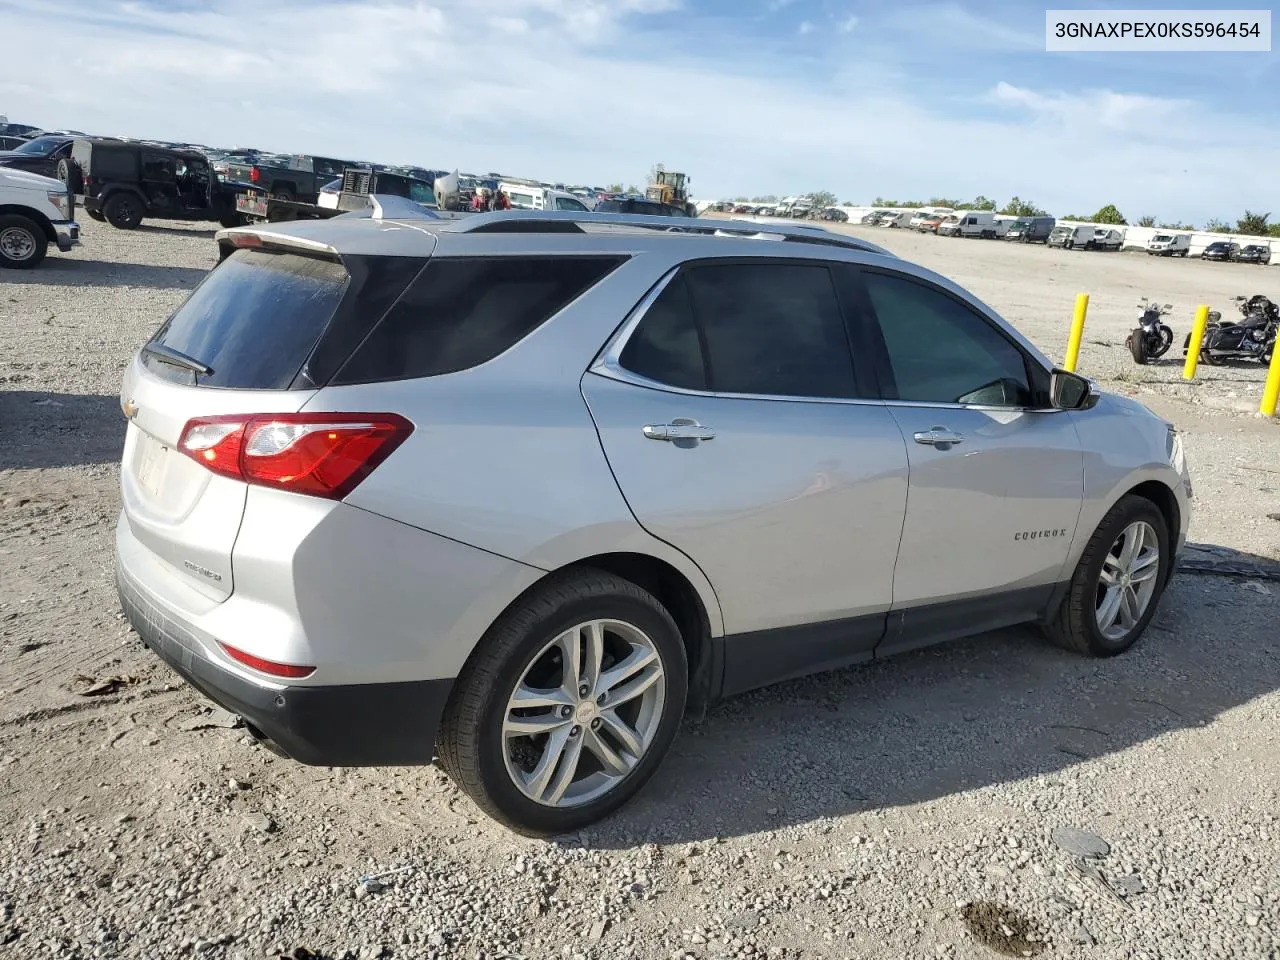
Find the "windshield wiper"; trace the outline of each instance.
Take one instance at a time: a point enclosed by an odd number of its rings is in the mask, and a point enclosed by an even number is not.
[[[144,345],[141,350],[143,354],[152,356],[159,361],[185,369],[199,376],[210,376],[214,370],[200,361],[170,347],[157,343],[152,342]]]

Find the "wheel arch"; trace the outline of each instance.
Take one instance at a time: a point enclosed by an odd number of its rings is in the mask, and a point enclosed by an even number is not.
[[[603,571],[630,582],[654,596],[668,611],[678,627],[686,652],[689,669],[689,695],[686,709],[690,712],[700,710],[718,695],[721,677],[720,649],[717,638],[723,633],[719,606],[712,593],[710,605],[693,579],[671,562],[651,554],[626,551],[613,551],[586,556],[549,571],[522,591],[507,604],[503,613],[521,603],[527,596],[538,591],[551,577],[562,577],[575,571]]]
[[[57,235],[50,219],[37,209],[17,204],[0,204],[0,215],[15,215],[24,217],[32,221],[39,227],[48,241],[56,243]]]
[[[1134,485],[1116,498],[1116,503],[1125,496],[1132,495],[1141,497],[1153,503],[1160,512],[1165,521],[1168,534],[1176,546],[1181,529],[1182,513],[1176,494],[1169,486],[1158,480],[1150,479]]]

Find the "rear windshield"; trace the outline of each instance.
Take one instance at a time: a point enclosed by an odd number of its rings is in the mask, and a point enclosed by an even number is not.
[[[617,257],[529,257],[443,258],[432,261],[331,381],[335,385],[432,376],[467,369],[492,359],[518,342],[611,272],[623,261]]]
[[[242,389],[287,389],[315,346],[341,300],[349,274],[339,262],[290,253],[240,249],[214,269],[156,335],[155,341],[211,367],[212,373],[196,378],[198,385]],[[190,384],[191,372],[148,356],[145,363],[158,375]]]

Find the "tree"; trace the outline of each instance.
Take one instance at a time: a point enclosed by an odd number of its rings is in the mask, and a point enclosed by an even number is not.
[[[1242,235],[1253,236],[1267,236],[1269,232],[1269,213],[1255,213],[1246,209],[1244,216],[1237,221],[1236,232]]]
[[[1268,235],[1272,237],[1280,238],[1280,222],[1275,224],[1271,224],[1268,229]]]
[[[1215,233],[1232,233],[1233,231],[1229,224],[1222,220],[1217,218],[1212,218],[1206,224],[1204,228],[1206,232]]]
[[[1162,223],[1158,224],[1159,229],[1185,231],[1193,231],[1197,228],[1192,224],[1177,221],[1170,223]]]
[[[1091,222],[1114,225],[1127,225],[1127,221],[1114,204],[1108,204],[1100,209],[1089,221]]]
[[[642,192],[638,187],[632,184],[627,187],[625,192],[628,194],[639,194]]]
[[[1156,227],[1156,218],[1152,215],[1144,215],[1139,220],[1137,225],[1143,227]]]
[[[761,203],[774,203],[778,200],[776,195],[765,195],[761,196],[752,197],[752,202]]]
[[[622,183],[612,183],[607,188],[607,192],[612,193],[622,193],[624,189]]]
[[[1028,217],[1047,216],[1047,212],[1037,207],[1031,202],[1022,200],[1016,196],[1011,198],[1004,208],[999,211],[1002,215],[1006,215],[1018,217]]]
[[[994,211],[997,206],[996,202],[982,195],[979,195],[968,203],[962,206],[966,209],[985,211]]]
[[[656,163],[650,168],[647,183],[651,184],[656,182],[658,173],[665,170],[664,164],[660,163]]]
[[[947,207],[954,209],[962,207],[961,201],[937,197],[929,199],[929,205]]]
[[[813,191],[808,196],[815,208],[822,209],[835,206],[837,202],[837,196],[829,191]]]

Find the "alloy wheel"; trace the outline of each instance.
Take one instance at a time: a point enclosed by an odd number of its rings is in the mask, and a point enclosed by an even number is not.
[[[646,754],[661,724],[666,697],[666,678],[662,658],[653,640],[637,627],[619,620],[601,619],[578,624],[554,637],[532,658],[509,697],[502,726],[502,745],[507,773],[524,796],[542,805],[563,808],[578,806],[603,796],[624,780]]]
[[[1095,610],[1097,626],[1104,637],[1113,641],[1122,640],[1132,631],[1145,614],[1155,592],[1160,565],[1160,547],[1156,532],[1148,522],[1139,519],[1125,527],[1116,539],[1104,559],[1097,586]]]

